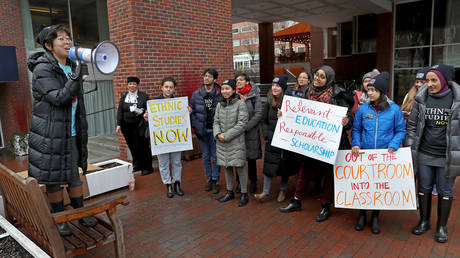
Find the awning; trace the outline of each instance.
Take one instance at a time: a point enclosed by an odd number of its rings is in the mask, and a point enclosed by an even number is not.
[[[292,26],[274,33],[273,36],[274,40],[276,41],[291,42],[296,43],[307,44],[310,39],[310,25],[306,24],[299,23],[297,24]]]

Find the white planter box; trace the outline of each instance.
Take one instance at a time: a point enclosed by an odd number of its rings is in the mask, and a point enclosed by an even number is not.
[[[111,160],[105,161],[93,164],[95,166],[100,166],[109,164],[115,162],[121,164],[117,167],[109,168],[87,174],[85,175],[86,177],[89,193],[89,197],[117,189],[123,187],[128,186],[133,167],[131,163],[118,159],[113,159]]]
[[[5,233],[0,235],[0,238],[7,237],[9,236],[13,238],[27,251],[34,257],[41,258],[50,258],[50,256],[39,247],[22,233],[17,229],[2,216],[0,216],[0,226],[7,232]]]

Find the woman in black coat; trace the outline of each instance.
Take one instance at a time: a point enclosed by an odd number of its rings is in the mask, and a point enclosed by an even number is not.
[[[274,78],[272,85],[267,101],[265,104],[262,117],[262,123],[263,135],[265,142],[264,166],[263,168],[264,180],[263,191],[259,194],[254,195],[255,198],[260,201],[264,201],[269,196],[273,178],[280,176],[281,180],[280,190],[277,199],[278,203],[284,201],[289,177],[298,172],[300,165],[300,155],[295,153],[278,148],[271,145],[278,118],[277,114],[279,109],[281,108],[283,97],[287,90],[287,76],[283,74]]]
[[[142,171],[143,176],[153,172],[151,152],[149,148],[148,141],[145,137],[145,133],[147,129],[147,124],[142,116],[146,111],[146,106],[149,96],[145,93],[138,90],[138,86],[141,80],[137,77],[127,77],[127,85],[128,91],[121,94],[121,96],[118,107],[117,116],[117,122],[116,133],[122,133],[126,141],[132,155],[133,163],[133,171]]]
[[[33,107],[29,139],[29,176],[36,178],[39,184],[46,184],[46,190],[52,212],[59,212],[64,210],[63,196],[61,185],[66,184],[72,207],[77,208],[83,207],[82,182],[79,175],[78,168],[80,166],[85,174],[87,167],[87,144],[88,140],[86,114],[82,93],[81,78],[69,79],[75,64],[67,58],[67,54],[72,45],[69,31],[61,25],[54,25],[45,28],[39,33],[36,40],[46,51],[38,52],[30,56],[28,60],[28,68],[33,74],[32,86],[33,96]],[[66,222],[57,225],[59,233],[64,236],[73,234]],[[96,225],[97,221],[92,217],[80,219],[80,223],[89,227]]]

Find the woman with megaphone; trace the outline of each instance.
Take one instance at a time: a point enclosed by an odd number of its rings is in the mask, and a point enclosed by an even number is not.
[[[63,194],[61,185],[67,185],[67,190],[69,194],[71,205],[75,208],[83,207],[82,182],[79,175],[78,167],[82,168],[84,174],[87,169],[87,144],[88,140],[86,114],[82,92],[82,82],[80,74],[74,75],[76,65],[68,57],[68,52],[72,46],[72,42],[68,29],[61,25],[46,26],[38,35],[35,41],[43,47],[45,51],[32,54],[28,60],[28,66],[33,75],[32,83],[33,103],[29,140],[29,176],[36,178],[39,184],[45,185],[52,212],[64,211]],[[67,223],[57,224],[58,232],[63,236],[71,235],[72,231]],[[83,225],[89,227],[95,226],[98,222],[93,216],[78,220]]]

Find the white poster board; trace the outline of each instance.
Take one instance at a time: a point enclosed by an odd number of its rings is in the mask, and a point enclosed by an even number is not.
[[[148,119],[151,148],[152,155],[188,150],[193,150],[191,129],[189,112],[187,108],[188,104],[188,99],[186,97],[151,100],[147,101]]]
[[[347,108],[339,106],[288,96],[284,96],[281,110],[283,115],[278,119],[271,145],[329,163],[334,164],[336,159],[343,127],[342,122],[343,117],[346,116]]]
[[[350,150],[339,150],[334,169],[334,177],[335,193],[334,197],[335,207],[340,208],[361,209],[394,210],[416,210],[416,203],[414,177],[414,173],[410,148],[400,148],[397,152],[390,154],[387,149],[367,150],[361,150],[358,157],[353,157]]]

